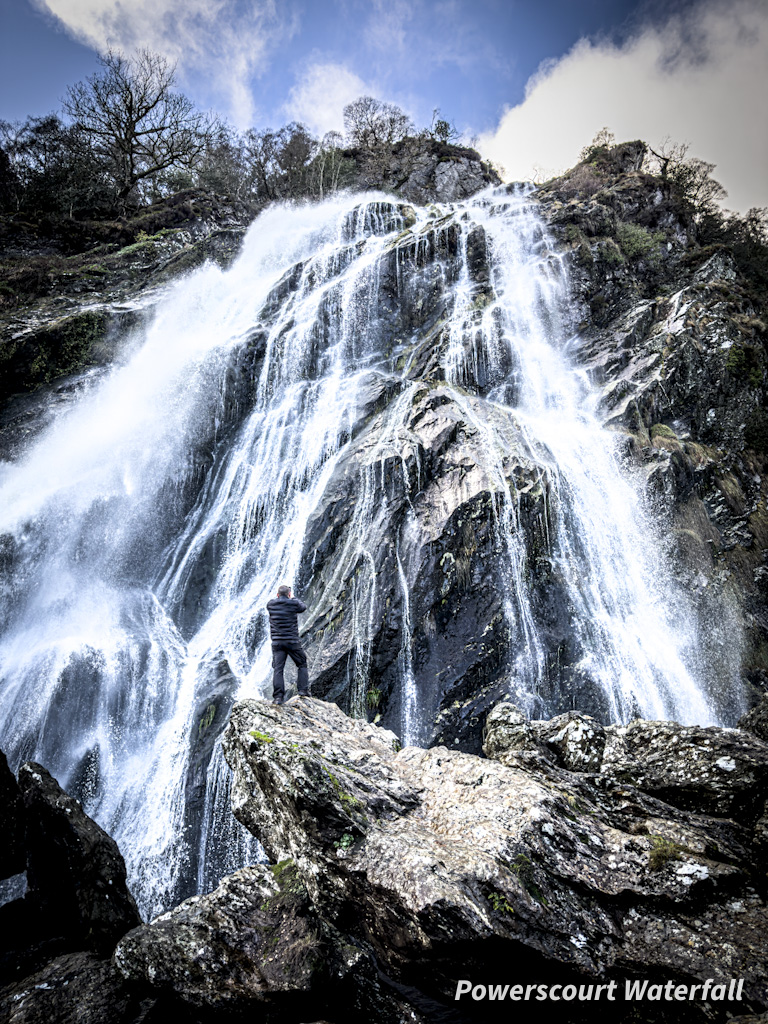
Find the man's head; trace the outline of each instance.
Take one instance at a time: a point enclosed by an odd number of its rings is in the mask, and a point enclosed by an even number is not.
[[[286,598],[291,596],[291,588],[286,585],[281,585],[277,591],[277,596],[280,597],[286,597]]]

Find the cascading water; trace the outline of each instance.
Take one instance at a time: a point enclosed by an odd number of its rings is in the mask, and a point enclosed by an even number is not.
[[[712,712],[694,676],[700,644],[689,610],[651,554],[658,549],[644,522],[637,494],[618,467],[615,436],[603,430],[596,416],[598,393],[567,358],[566,277],[561,258],[555,255],[533,207],[522,194],[510,205],[476,203],[472,218],[483,226],[492,247],[495,300],[485,311],[480,332],[467,331],[466,300],[460,301],[445,364],[450,378],[458,383],[476,380],[478,364],[485,361],[493,381],[486,394],[488,401],[514,405],[525,441],[551,482],[555,511],[553,557],[573,606],[573,631],[584,674],[596,682],[607,698],[610,720],[625,721],[632,717],[673,718],[704,724],[713,723]],[[526,650],[537,651],[530,620],[526,625]],[[488,452],[500,450],[489,438]],[[512,591],[520,595],[519,575]]]
[[[2,596],[0,745],[12,761],[40,760],[119,842],[142,910],[150,915],[260,854],[228,811],[228,774],[215,739],[233,699],[270,693],[270,656],[264,608],[279,583],[298,581],[317,604],[307,612],[310,666],[332,665],[327,693],[360,715],[379,706],[386,671],[398,682],[385,723],[400,729],[404,741],[428,741],[437,707],[427,685],[421,645],[436,621],[425,609],[425,550],[438,544],[434,510],[424,511],[431,484],[423,431],[414,418],[414,405],[433,392],[450,404],[457,431],[471,437],[475,462],[452,473],[457,495],[478,478],[486,495],[495,562],[486,569],[502,596],[509,688],[530,711],[562,711],[547,695],[551,660],[529,584],[533,556],[521,519],[521,497],[508,463],[512,436],[536,471],[545,502],[546,555],[569,602],[571,644],[586,684],[603,698],[606,717],[625,720],[633,714],[711,722],[693,614],[648,555],[651,548],[638,497],[595,413],[597,394],[567,358],[567,279],[528,197],[501,192],[477,197],[460,208],[417,213],[379,196],[335,199],[313,207],[270,209],[252,226],[237,263],[226,273],[207,267],[174,286],[130,356],[47,430],[18,464],[2,466],[0,527],[8,570]],[[491,274],[479,303],[467,246],[483,230]],[[315,548],[306,542],[326,501],[331,525]],[[393,652],[386,665],[380,622],[398,618]],[[428,298],[443,309],[444,324],[420,324]],[[407,337],[396,309],[398,301],[415,309]],[[351,511],[334,532],[332,512],[346,501]]]

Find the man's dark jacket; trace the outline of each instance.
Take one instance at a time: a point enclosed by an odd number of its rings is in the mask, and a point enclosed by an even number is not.
[[[296,598],[279,597],[268,602],[267,609],[269,615],[271,639],[273,643],[280,642],[288,642],[299,643],[299,637],[297,615],[306,610],[306,606],[303,602]]]

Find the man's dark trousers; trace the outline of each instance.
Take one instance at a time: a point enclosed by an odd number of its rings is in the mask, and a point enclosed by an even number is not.
[[[300,643],[286,640],[272,642],[273,668],[274,672],[273,679],[273,698],[277,700],[283,700],[285,696],[284,669],[286,659],[289,655],[298,670],[297,685],[299,694],[309,695],[309,681],[307,663],[307,659]]]

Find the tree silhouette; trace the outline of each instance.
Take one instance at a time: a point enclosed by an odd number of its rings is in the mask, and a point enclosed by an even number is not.
[[[174,91],[175,69],[164,57],[143,49],[133,59],[111,51],[99,59],[104,70],[69,88],[63,107],[79,129],[90,137],[93,148],[113,180],[119,204],[124,208],[141,182],[173,167],[192,166],[207,147],[212,129],[209,119],[196,110],[188,98]]]

